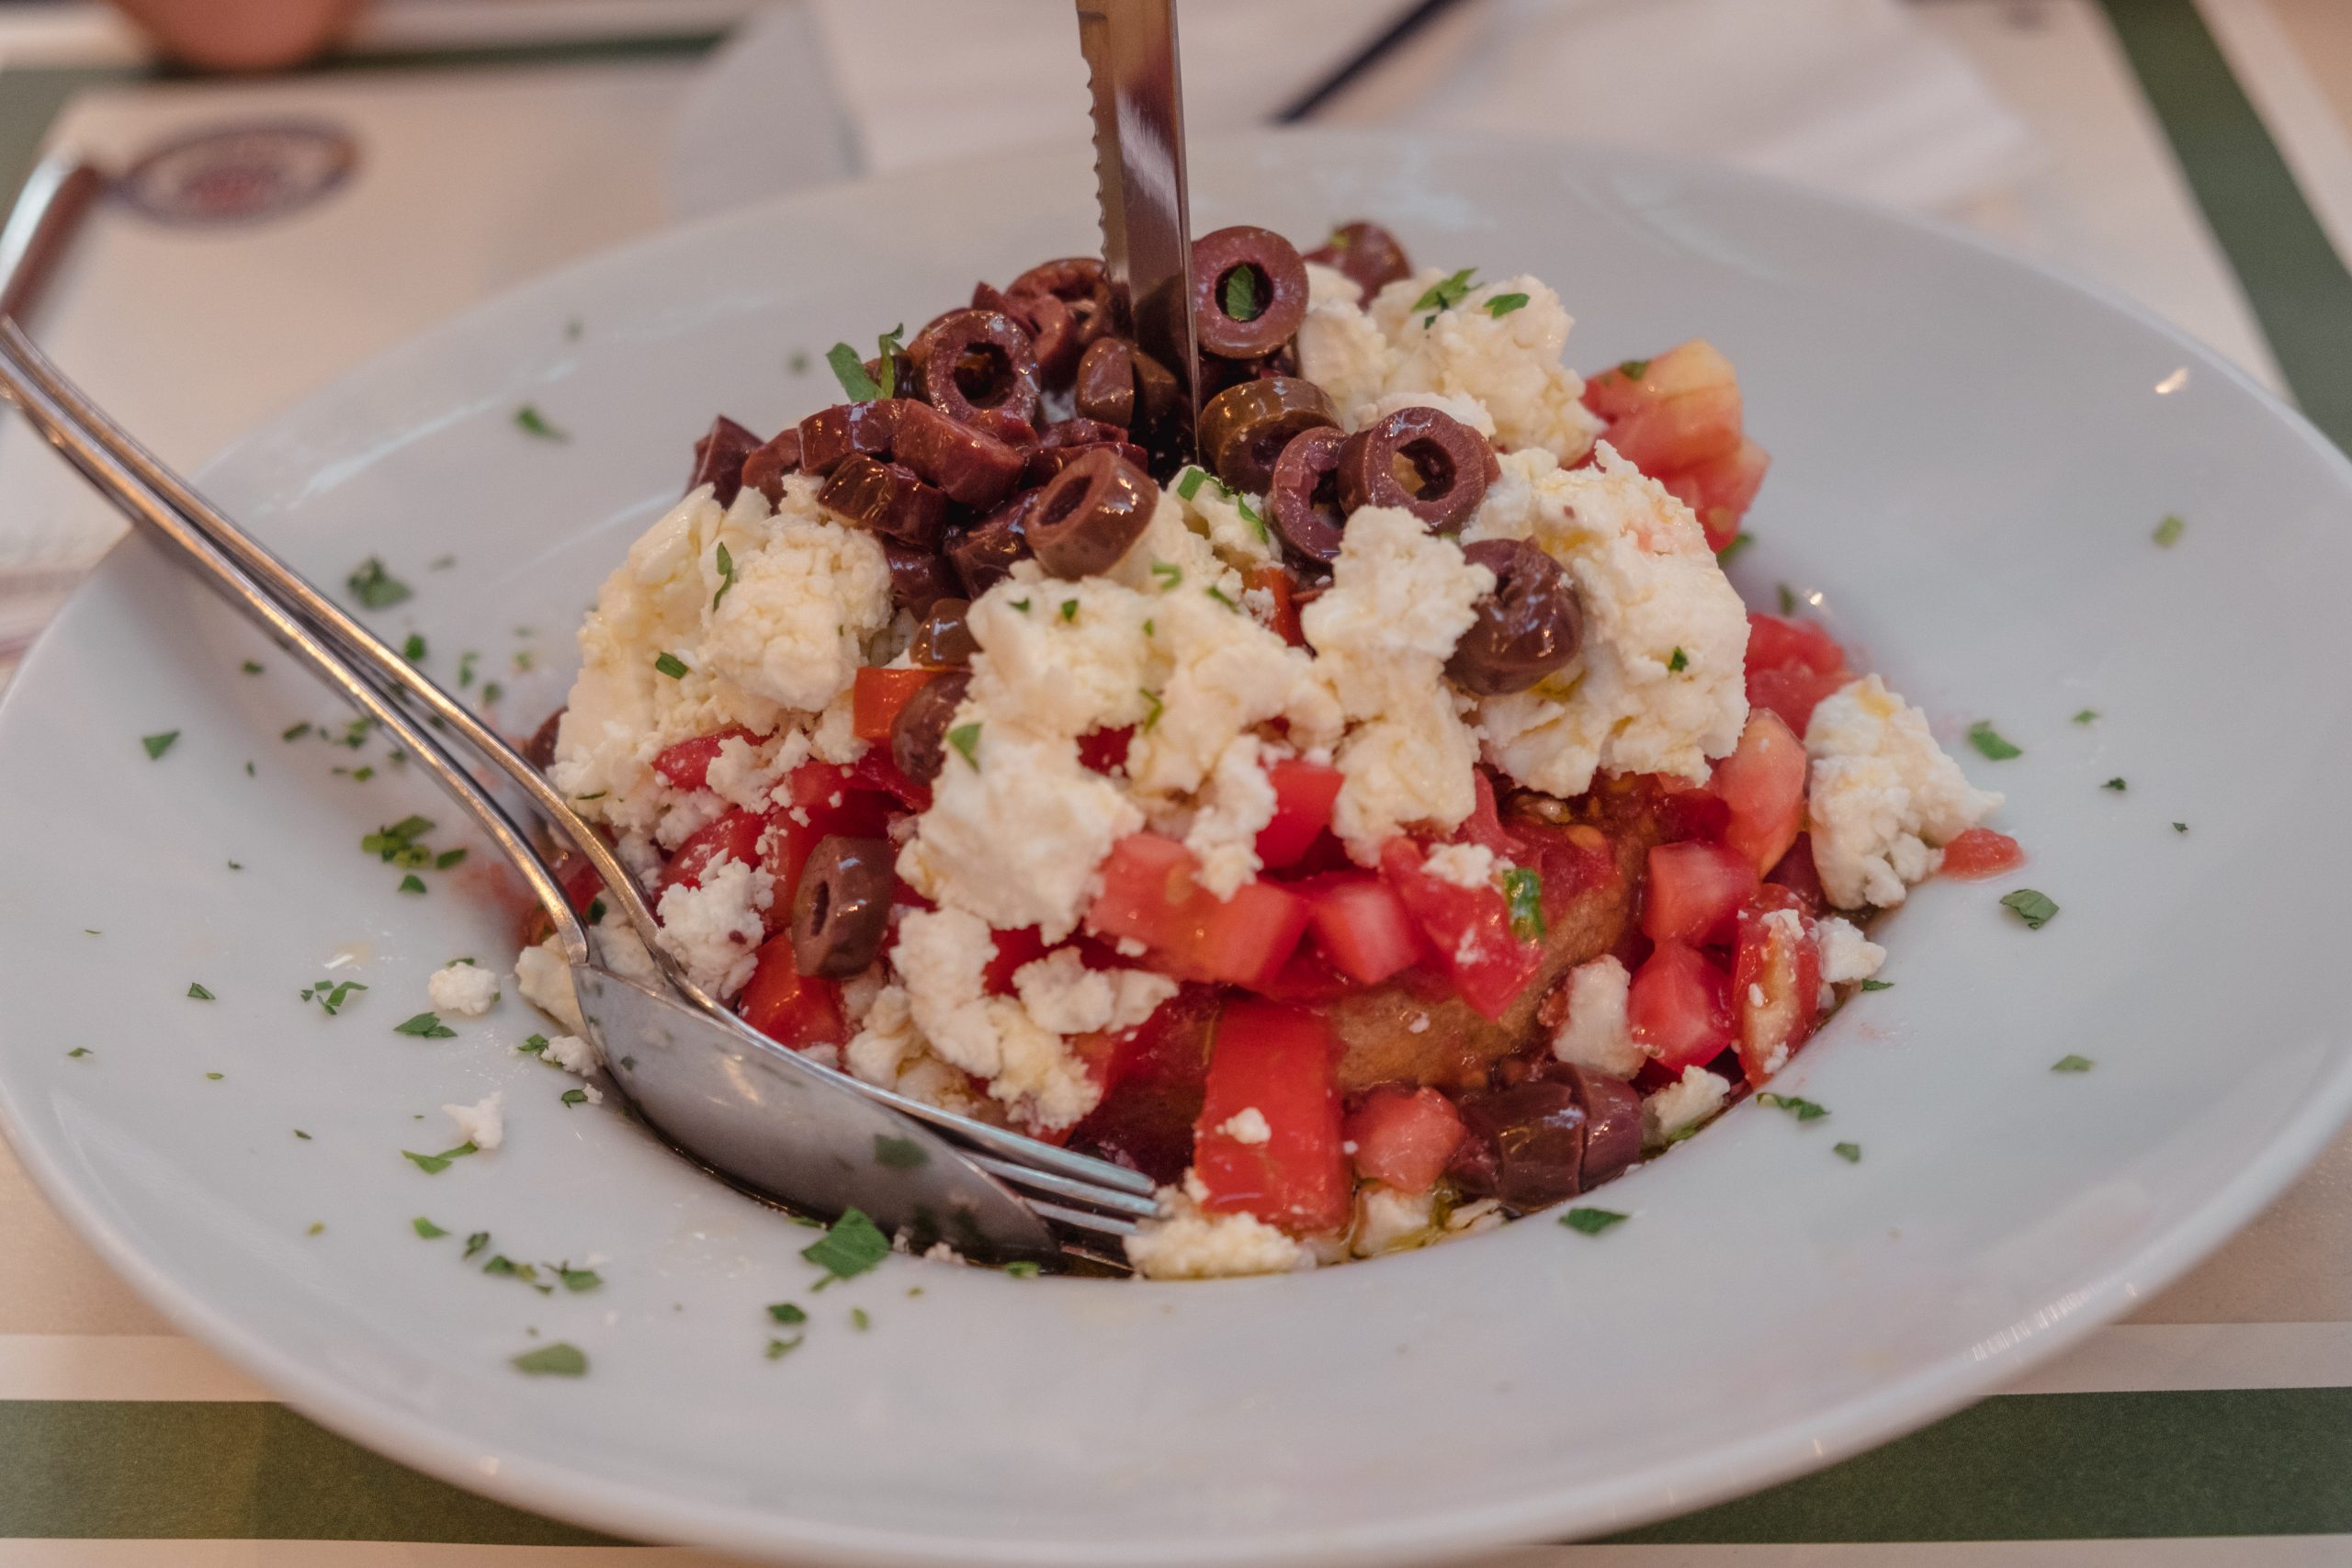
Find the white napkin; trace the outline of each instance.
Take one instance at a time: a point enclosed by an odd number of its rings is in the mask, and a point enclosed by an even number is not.
[[[1921,210],[1940,210],[2016,175],[2029,160],[2029,134],[1961,57],[1914,20],[1899,0],[1464,0],[1317,114],[1318,122],[1561,136],[1714,157],[1847,194]],[[673,206],[687,216],[831,178],[1086,138],[1088,98],[1070,13],[1061,0],[787,0],[748,24],[691,96],[673,142]],[[1196,134],[1262,122],[1332,73],[1409,6],[1400,0],[1181,0],[1180,30],[1188,121]]]

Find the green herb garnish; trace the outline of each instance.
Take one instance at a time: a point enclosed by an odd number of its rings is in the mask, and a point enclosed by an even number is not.
[[[1995,761],[2014,759],[2023,754],[2021,750],[1998,734],[1989,721],[1979,721],[1968,729],[1967,737],[1973,747],[1986,759]]]
[[[436,1012],[428,1010],[417,1014],[394,1026],[393,1032],[413,1037],[433,1039],[456,1038],[456,1032],[443,1023],[439,1019]]]
[[[1226,314],[1234,321],[1246,322],[1254,320],[1261,312],[1261,307],[1258,298],[1257,277],[1254,268],[1246,264],[1233,269],[1223,281],[1222,306]]]
[[[1753,536],[1744,531],[1735,534],[1734,538],[1716,553],[1719,566],[1727,566],[1732,559],[1753,543]]]
[[[1428,311],[1432,313],[1424,319],[1425,328],[1433,321],[1435,312],[1451,309],[1460,303],[1475,287],[1471,281],[1476,268],[1464,268],[1432,285],[1416,300],[1411,309],[1416,311]]]
[[[1894,983],[1874,978],[1869,978],[1860,982],[1859,989],[1865,992],[1882,991],[1893,987]]]
[[[673,679],[683,679],[688,672],[688,667],[673,653],[665,651],[659,655],[654,661],[654,667],[659,673]]]
[[[401,1151],[402,1156],[428,1174],[436,1174],[447,1168],[453,1160],[478,1152],[476,1145],[469,1141],[435,1155],[424,1155],[404,1150]],[[466,1256],[471,1257],[471,1247]],[[485,1243],[487,1239],[487,1233],[483,1233]]]
[[[965,760],[968,765],[978,770],[977,751],[982,726],[977,721],[950,728],[945,738],[949,743]]]
[[[1521,942],[1539,942],[1546,935],[1546,926],[1542,908],[1542,878],[1540,871],[1519,866],[1502,873],[1501,883],[1508,905],[1510,924],[1512,934]]]
[[[397,891],[406,894],[423,895],[428,891],[427,885],[413,872],[404,875],[398,886]]]
[[[1042,1270],[1041,1265],[1035,1261],[1020,1260],[1006,1264],[1001,1271],[1009,1277],[1021,1280],[1031,1280],[1040,1277]]]
[[[346,581],[346,586],[356,600],[364,607],[371,609],[386,608],[404,601],[412,596],[413,591],[408,585],[390,575],[379,557],[371,556],[351,573]]]
[[[877,386],[880,397],[888,399],[896,395],[896,358],[902,350],[903,322],[877,336]]]
[[[1151,573],[1162,582],[1162,592],[1170,591],[1182,583],[1182,569],[1170,563],[1155,561],[1150,566]]]
[[[319,1002],[327,1017],[336,1016],[346,1002],[347,996],[356,991],[365,991],[369,987],[356,981],[322,981],[300,992],[300,1000]]]
[[[863,1332],[870,1327],[871,1318],[864,1308],[853,1308],[850,1316],[853,1328]]]
[[[2052,1065],[2051,1071],[2064,1073],[2079,1073],[2090,1071],[2095,1064],[2089,1059],[2080,1055],[2069,1054]]]
[[[1679,673],[1684,671],[1688,667],[1689,660],[1684,649],[1678,646],[1674,648],[1668,662],[1668,672]]]
[[[1620,363],[1616,369],[1627,380],[1637,382],[1643,378],[1652,363],[1651,359],[1630,359]]]
[[[1833,1154],[1851,1164],[1860,1164],[1861,1157],[1861,1145],[1852,1143],[1838,1143],[1833,1146]]]
[[[245,660],[241,667],[243,673],[250,675],[257,675],[264,672],[264,667],[257,661],[251,660]]]
[[[582,1376],[588,1370],[587,1359],[582,1351],[567,1342],[560,1341],[514,1356],[510,1362],[515,1369],[528,1375]]]
[[[2178,514],[2166,514],[2155,527],[2151,537],[2159,547],[2169,547],[2178,541],[2185,530],[2185,522]]]
[[[2072,722],[2080,726],[2087,726],[2093,723],[2100,716],[2098,710],[2086,708],[2077,712],[2072,718]]]
[[[1159,695],[1148,690],[1138,689],[1147,705],[1145,715],[1140,727],[1143,731],[1148,732],[1154,728],[1164,712],[1164,703]]]
[[[569,433],[549,423],[535,405],[526,403],[517,409],[513,417],[517,427],[536,438],[567,444],[571,439]]]
[[[594,1290],[601,1286],[603,1282],[599,1274],[592,1269],[573,1269],[567,1262],[553,1266],[561,1283],[568,1292],[580,1292]]]
[[[1241,606],[1217,586],[1211,586],[1204,591],[1209,597],[1237,613],[1240,612]]]
[[[2121,793],[2126,791],[2128,787],[2126,780],[2121,775],[2106,781],[2101,787],[2104,789]]]
[[[1491,297],[1483,306],[1492,317],[1498,319],[1530,304],[1530,297],[1524,292],[1511,292]]]
[[[186,993],[187,997],[193,999],[209,1000],[217,999],[211,992],[199,983],[191,982]]]
[[[464,862],[469,852],[467,849],[460,847],[446,851],[435,857],[434,864],[437,870],[448,870]]]
[[[876,401],[886,395],[878,383],[865,369],[862,355],[847,343],[837,343],[826,353],[826,358],[850,401]]]
[[[711,609],[716,610],[727,593],[735,584],[736,579],[734,563],[728,547],[722,542],[716,547],[715,563],[722,581],[711,602]]]
[[[568,1107],[574,1107],[586,1102],[587,1096],[583,1089],[574,1088],[566,1090],[560,1097],[561,1102]]]
[[[1063,601],[1059,608],[1060,618],[1065,622],[1074,622],[1080,611],[1080,601],[1073,599]]]
[[[403,643],[402,655],[405,660],[413,664],[421,663],[427,656],[427,643],[421,634],[411,633]]]
[[[160,759],[174,744],[179,737],[181,731],[175,730],[141,737],[141,744],[151,760]]]
[[[802,1325],[808,1321],[808,1314],[796,1303],[785,1302],[769,1304],[766,1310],[773,1320],[778,1323],[789,1325]]]
[[[417,1236],[426,1239],[436,1239],[446,1235],[449,1233],[424,1216],[417,1216],[412,1222],[412,1227]]]
[[[2058,912],[2059,906],[2040,891],[2029,888],[2022,888],[2003,897],[1999,903],[2016,914],[2030,929],[2038,931]]]
[[[1826,1108],[1815,1102],[1797,1097],[1765,1091],[1755,1095],[1756,1103],[1760,1106],[1779,1108],[1789,1111],[1800,1122],[1807,1122],[1824,1117],[1828,1114]]]
[[[1581,1234],[1595,1235],[1626,1220],[1629,1216],[1625,1213],[1591,1207],[1573,1207],[1562,1217],[1560,1224]]]
[[[823,1236],[801,1252],[804,1258],[826,1269],[830,1280],[846,1280],[874,1269],[890,1250],[888,1239],[862,1211],[851,1207],[831,1226]]]

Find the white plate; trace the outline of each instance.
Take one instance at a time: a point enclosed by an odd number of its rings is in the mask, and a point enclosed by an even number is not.
[[[2352,840],[2333,828],[2346,778],[2352,470],[2312,431],[2225,366],[2133,310],[1948,234],[1752,179],[1608,153],[1307,138],[1203,150],[1194,178],[1200,228],[1247,219],[1305,236],[1336,217],[1377,215],[1426,260],[1544,276],[1584,315],[1571,357],[1591,367],[1704,333],[1740,366],[1754,432],[1777,456],[1738,574],[1754,598],[1791,582],[1948,731],[1991,716],[2025,756],[1969,764],[2034,856],[2023,878],[1928,886],[1884,931],[1895,988],[1859,999],[1799,1059],[1781,1086],[1830,1107],[1826,1122],[1750,1107],[1607,1193],[1633,1220],[1595,1239],[1540,1219],[1445,1248],[1313,1275],[1193,1286],[1021,1280],[906,1261],[815,1296],[802,1230],[695,1174],[613,1114],[560,1105],[565,1078],[507,1049],[538,1025],[513,998],[450,1041],[396,1036],[439,961],[506,955],[505,919],[447,873],[420,898],[356,840],[410,810],[451,817],[414,779],[330,775],[368,758],[278,733],[329,705],[236,625],[142,547],[119,551],[38,649],[1,709],[0,1109],[25,1163],[76,1224],[162,1310],[332,1427],[459,1483],[622,1532],[826,1562],[1119,1564],[1399,1562],[1515,1540],[1602,1531],[1765,1483],[1879,1441],[1986,1392],[2170,1280],[2287,1184],[2352,1103],[2339,996]],[[378,624],[424,632],[445,678],[468,647],[510,688],[500,716],[526,729],[560,696],[570,626],[628,540],[676,494],[691,440],[718,409],[766,429],[828,400],[821,365],[796,379],[786,356],[927,315],[1036,259],[1092,245],[1083,165],[1006,163],[816,195],[635,246],[478,311],[310,400],[214,464],[209,488],[324,583],[379,552],[419,592]],[[527,1259],[600,1258],[601,1292],[543,1298],[411,1233],[417,1213]],[[428,1177],[398,1154],[453,1142],[437,1107],[507,1089],[509,1146]],[[584,1380],[525,1380],[505,1364],[536,1329],[588,1351]],[[372,989],[337,1019],[296,999],[340,950]],[[789,1298],[815,1313],[807,1346],[770,1363],[763,1304]],[[2063,913],[2034,933],[1996,903],[2018,881],[2046,890]],[[531,440],[511,417],[527,400],[572,440]],[[181,740],[151,762],[139,738],[176,728]],[[2168,512],[2188,521],[2173,548],[2150,537]]]

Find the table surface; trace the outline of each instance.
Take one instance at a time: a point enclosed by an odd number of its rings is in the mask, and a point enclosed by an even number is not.
[[[111,162],[222,117],[323,117],[354,132],[369,154],[349,188],[312,213],[226,241],[101,215],[78,240],[37,319],[42,339],[124,422],[186,465],[340,370],[492,292],[668,221],[656,136],[742,0],[551,0],[523,12],[415,4],[387,13],[357,53],[323,70],[263,82],[160,79],[114,31],[73,12],[0,13],[0,195],[44,144],[70,144]],[[2164,1568],[2228,1560],[2254,1568],[2352,1561],[2352,1134],[2271,1210],[2197,1271],[2052,1367],[1935,1427],[1808,1478],[1602,1543],[1527,1547],[1492,1560],[1521,1568]],[[1917,0],[1916,17],[1962,51],[2035,134],[2035,167],[1956,216],[2020,250],[2100,278],[2204,339],[2285,392],[2352,450],[2352,7],[2337,0]],[[164,1323],[66,1229],[0,1144],[0,1567],[547,1568],[578,1563],[718,1564],[687,1549],[623,1544],[492,1504],[407,1472],[311,1425]],[[6,562],[82,566],[111,527],[13,420],[0,429]],[[1378,124],[1486,0],[1470,0],[1323,106],[1318,121]],[[0,606],[0,680],[15,630]]]

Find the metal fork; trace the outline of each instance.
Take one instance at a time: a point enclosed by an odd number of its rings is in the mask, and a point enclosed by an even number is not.
[[[928,1161],[932,1148],[1022,1207],[1031,1228],[1041,1219],[1079,1234],[1095,1254],[1154,1211],[1151,1181],[1139,1173],[929,1106],[823,1066],[758,1035],[688,978],[655,940],[659,926],[634,878],[596,832],[514,748],[234,524],[95,406],[11,321],[0,320],[0,389],[119,510],[173,546],[179,557],[379,722],[479,821],[547,908],[580,983],[584,1011],[593,992],[615,1022],[701,1039],[698,1050],[606,1053],[616,1080],[673,1141],[728,1176],[798,1205],[836,1213],[842,1204],[812,1203],[807,1176],[780,1166],[770,1145],[805,1134],[808,1106],[862,1101],[862,1128],[876,1114],[914,1134]],[[596,868],[618,907],[686,1006],[657,996],[590,964],[588,939],[537,850],[441,743],[411,719],[393,697],[405,696],[519,787],[538,813]],[[1033,1255],[1036,1238],[975,1193],[958,1190],[951,1212],[968,1215],[949,1241]],[[789,1094],[701,1070],[722,1058],[758,1058],[765,1083],[801,1086]],[[729,1043],[684,1029],[687,1017],[718,1027]],[[669,1075],[696,1079],[695,1087],[670,1084]],[[760,1135],[763,1114],[781,1119]],[[726,1115],[697,1098],[718,1097]]]

